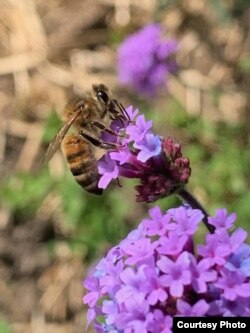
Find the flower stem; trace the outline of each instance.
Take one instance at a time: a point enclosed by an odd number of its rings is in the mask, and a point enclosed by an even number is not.
[[[214,233],[215,229],[214,226],[210,225],[208,222],[208,218],[209,214],[207,212],[204,208],[198,201],[189,191],[184,188],[183,188],[177,192],[178,196],[184,201],[190,205],[193,209],[199,209],[204,215],[203,221],[210,233]]]

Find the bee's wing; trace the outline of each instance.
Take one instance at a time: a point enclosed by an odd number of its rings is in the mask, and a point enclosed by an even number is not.
[[[44,163],[48,163],[58,148],[62,141],[65,136],[77,117],[78,117],[81,111],[81,109],[80,109],[63,125],[57,133],[56,135],[51,142],[47,150],[43,159]]]

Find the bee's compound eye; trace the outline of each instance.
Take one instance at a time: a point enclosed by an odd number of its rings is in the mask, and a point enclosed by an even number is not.
[[[97,97],[99,101],[105,104],[107,104],[109,100],[108,94],[104,91],[103,90],[99,90],[97,93]]]

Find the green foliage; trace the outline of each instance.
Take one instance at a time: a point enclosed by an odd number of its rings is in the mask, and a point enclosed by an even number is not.
[[[242,58],[239,63],[239,66],[242,71],[242,72],[249,73],[250,71],[250,57],[248,56],[243,58]]]
[[[11,331],[9,325],[8,326],[7,322],[0,320],[0,333],[11,333]]]
[[[0,200],[10,207],[13,211],[17,211],[27,216],[32,216],[38,208],[48,192],[50,191],[53,185],[47,171],[44,170],[38,174],[20,173],[15,174],[10,176],[9,178],[5,178],[1,185],[0,196]]]
[[[223,24],[228,23],[231,18],[231,14],[228,8],[227,9],[227,4],[225,1],[211,0],[211,8],[213,8],[213,12],[217,15],[220,20],[221,23]]]
[[[119,30],[118,28],[116,29],[109,30],[108,39],[108,44],[115,47],[118,47],[121,43],[126,37],[127,36],[127,32],[123,29],[120,28]]]
[[[182,112],[178,113],[173,105],[168,119],[171,124],[177,131],[181,130],[179,135],[183,137],[184,146],[183,151],[184,155],[188,156],[191,162],[192,173],[189,185],[190,190],[194,193],[203,193],[202,199],[205,206],[208,211],[213,214],[216,208],[226,207],[229,212],[236,211],[238,218],[238,225],[250,230],[249,222],[250,218],[249,202],[250,196],[249,188],[250,150],[249,144],[243,144],[244,141],[242,136],[245,131],[243,123],[234,126],[224,123],[213,123],[204,120],[198,117],[191,117]]]
[[[178,3],[179,0],[158,0],[157,5],[158,8],[157,9],[159,13],[168,8],[171,6],[172,6]]]

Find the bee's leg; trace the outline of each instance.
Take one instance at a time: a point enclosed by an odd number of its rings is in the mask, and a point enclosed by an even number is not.
[[[112,120],[117,119],[127,121],[125,120],[130,120],[130,118],[127,113],[125,109],[122,105],[122,104],[117,101],[118,100],[113,99],[109,102],[108,107],[108,111],[109,115]]]
[[[103,124],[98,121],[92,121],[91,124],[93,129],[94,126],[103,131],[109,132],[108,133],[118,137],[124,137],[124,134],[118,133],[114,131],[108,127],[107,127]],[[121,121],[123,125],[124,125],[124,124],[121,119],[117,117],[116,119]]]
[[[115,143],[105,142],[100,139],[99,138],[92,135],[91,133],[90,133],[83,132],[79,133],[80,138],[89,142],[95,146],[101,148],[105,149],[106,150],[112,149],[116,149],[120,147],[120,145]]]
[[[122,117],[123,115],[125,119],[131,121],[131,120],[126,110],[122,104],[115,99],[114,98],[113,102],[118,108],[121,113]]]
[[[124,128],[125,126],[125,122],[124,122],[126,119],[123,115],[119,114],[120,115],[110,116],[111,121],[112,120],[119,120]]]
[[[100,120],[92,120],[91,123],[91,125],[97,127],[97,128],[107,132],[113,135],[118,136],[118,134],[104,124],[105,123],[100,122]]]

